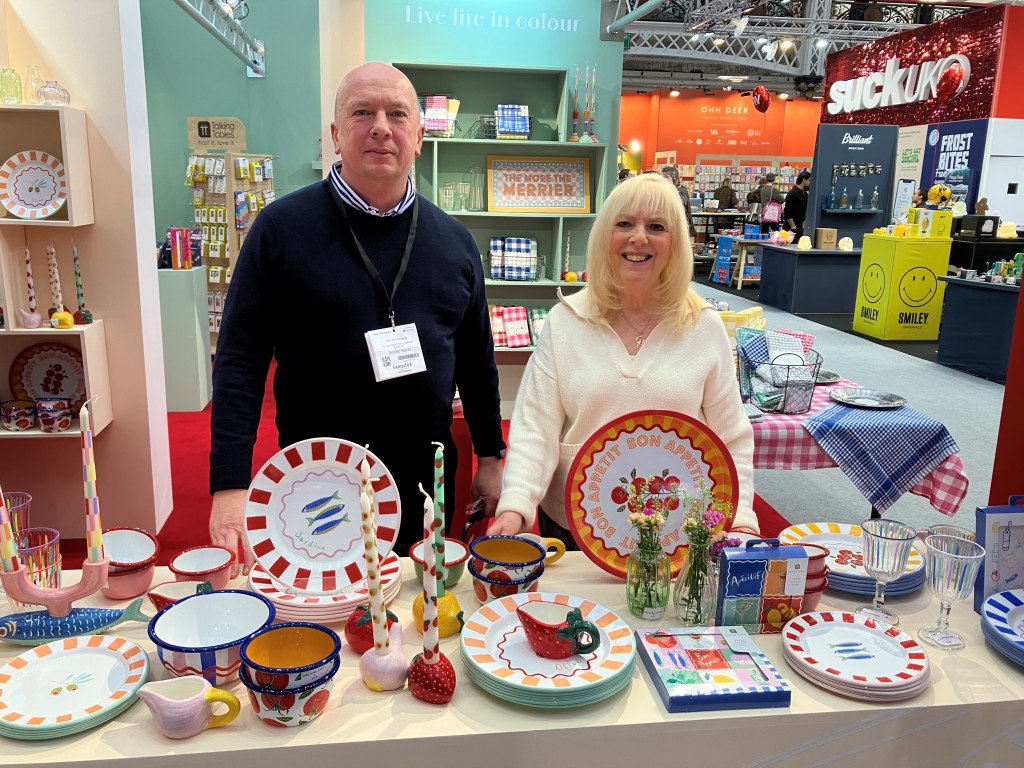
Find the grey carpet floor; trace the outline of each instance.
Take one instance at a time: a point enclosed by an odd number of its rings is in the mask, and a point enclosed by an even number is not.
[[[958,513],[951,520],[931,507],[926,499],[906,493],[885,515],[922,529],[945,520],[973,529],[975,507],[987,505],[1004,386],[897,351],[848,333],[769,307],[764,307],[768,329],[793,329],[817,334],[816,348],[823,358],[823,368],[835,371],[862,386],[894,392],[907,397],[910,406],[944,423],[958,444],[971,487]],[[839,468],[820,470],[791,471],[777,470],[755,470],[755,490],[792,523],[827,521],[858,523],[870,516],[870,505]],[[750,306],[755,302],[695,282],[697,293],[728,302],[733,311]]]

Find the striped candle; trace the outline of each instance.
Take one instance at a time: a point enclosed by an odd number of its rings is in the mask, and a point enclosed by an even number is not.
[[[437,576],[436,581],[436,594],[438,598],[444,597],[446,593],[445,586],[445,542],[444,527],[445,515],[444,506],[445,502],[444,485],[444,461],[443,444],[439,442],[432,442],[436,447],[434,459],[434,519],[439,523],[434,530],[433,543],[435,554]]]
[[[438,616],[437,605],[436,554],[434,548],[427,544],[436,521],[434,506],[430,497],[420,484],[419,488],[425,497],[424,512],[425,540],[423,550],[424,559],[423,580],[423,661],[429,665],[436,664],[440,656],[439,645]]]
[[[55,249],[52,244],[47,247],[47,257],[50,285],[54,308],[59,312],[64,312],[64,307],[61,289]]]
[[[2,488],[0,488],[0,567],[6,572],[12,572],[18,570],[20,566],[17,554],[17,547],[5,502]]]
[[[82,282],[79,258],[77,248],[72,240],[72,249],[76,289],[76,297],[79,311],[85,311],[85,306],[84,291]]]
[[[365,454],[360,466],[362,489],[360,500],[361,526],[364,542],[364,558],[366,566],[371,619],[375,654],[381,656],[390,654],[390,640],[387,628],[387,618],[382,592],[376,532],[372,479],[367,458]]]
[[[82,457],[83,457],[83,478],[86,524],[86,540],[88,551],[88,561],[93,562],[101,562],[104,558],[104,551],[102,541],[102,529],[97,484],[91,415],[87,405],[83,405],[80,412]]]
[[[26,275],[27,282],[28,304],[28,309],[29,313],[36,313],[37,307],[30,252],[26,246],[25,253]]]

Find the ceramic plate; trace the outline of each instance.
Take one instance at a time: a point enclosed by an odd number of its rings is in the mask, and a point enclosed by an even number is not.
[[[275,581],[258,563],[250,572],[249,585],[250,589],[268,598],[277,605],[286,605],[298,608],[305,607],[332,608],[349,604],[353,607],[368,601],[368,591],[365,579],[350,586],[349,590],[332,594],[307,593],[287,590],[283,585]],[[395,553],[391,553],[381,561],[382,592],[386,595],[400,587],[402,572],[401,558]]]
[[[478,609],[467,621],[461,635],[461,650],[467,666],[472,667],[474,677],[485,679],[505,689],[512,688],[526,693],[530,698],[543,697],[554,699],[578,694],[589,688],[608,685],[634,661],[636,652],[635,641],[631,628],[611,610],[587,599],[563,594],[541,592],[511,596],[492,601]],[[579,608],[584,618],[598,626],[602,643],[594,653],[555,660],[538,656],[529,645],[516,611],[519,605],[534,600],[563,604],[567,610]]]
[[[1024,590],[1017,589],[1000,592],[991,596],[984,602],[982,611],[983,623],[998,633],[999,638],[1004,644],[1012,647],[1019,652],[1024,652]]]
[[[0,168],[0,204],[14,216],[23,219],[41,219],[51,216],[63,206],[67,199],[67,185],[64,167],[58,159],[45,152],[34,150],[27,150],[11,156]]]
[[[789,526],[778,534],[781,543],[803,543],[816,544],[830,549],[826,560],[831,573],[856,577],[873,582],[874,581],[863,568],[863,549],[860,526],[830,522],[823,522]],[[924,568],[925,558],[920,541],[915,541],[909,553],[903,578],[908,574],[915,574]]]
[[[886,392],[863,388],[842,387],[830,390],[829,394],[832,399],[845,405],[867,408],[880,409],[889,409],[901,407],[907,404],[907,400],[901,396]]]
[[[85,377],[82,357],[79,351],[65,345],[52,343],[39,343],[26,348],[15,357],[9,372],[9,383],[15,399],[62,398],[70,400],[76,414],[86,399]]]
[[[316,438],[299,442],[281,450],[264,465],[250,485],[245,513],[247,538],[260,565],[273,577],[287,587],[313,592],[331,594],[344,592],[365,578],[359,499],[361,490],[360,465],[365,449],[348,441],[332,438]],[[375,483],[377,509],[376,518],[379,556],[383,561],[390,553],[398,533],[401,517],[400,500],[393,476],[372,452],[367,453],[372,475],[381,479]]]
[[[619,489],[633,478],[655,476],[679,482],[682,489],[691,496],[695,495],[699,477],[720,497],[737,505],[739,487],[734,461],[720,438],[705,425],[690,417],[670,411],[638,411],[624,416],[601,427],[584,443],[570,467],[566,488],[565,505],[570,530],[581,550],[602,569],[624,579],[634,539],[625,503],[617,500]],[[672,561],[673,574],[681,568],[686,555],[687,539],[681,532],[685,512],[682,504],[668,515],[663,531],[672,532],[666,550]]]
[[[148,676],[149,662],[147,654],[140,646],[125,638],[111,635],[91,635],[58,640],[34,648],[13,659],[0,669],[0,726],[4,734],[16,738],[44,738],[44,734],[63,735],[87,729],[107,721],[130,703]]]
[[[856,614],[841,612],[812,612],[795,617],[783,628],[783,640],[787,658],[803,667],[820,679],[846,686],[892,689],[917,686],[922,676],[929,674],[928,660],[924,651],[913,637],[886,623]]]
[[[841,376],[837,372],[821,369],[820,368],[816,381],[816,385],[828,384],[837,382],[841,380]]]

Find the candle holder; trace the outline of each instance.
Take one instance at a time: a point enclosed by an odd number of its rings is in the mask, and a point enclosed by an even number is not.
[[[0,572],[0,582],[8,595],[19,602],[44,606],[51,618],[63,618],[71,613],[73,603],[97,592],[107,581],[109,559],[105,558],[98,562],[88,561],[82,563],[82,578],[77,584],[59,588],[49,588],[36,585],[33,581],[26,566],[20,563],[16,570],[9,572]]]

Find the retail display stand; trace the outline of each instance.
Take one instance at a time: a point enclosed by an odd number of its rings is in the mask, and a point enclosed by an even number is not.
[[[158,271],[166,389],[168,412],[202,411],[212,398],[212,373],[210,336],[207,323],[208,313],[212,308],[212,294],[208,294],[206,267],[200,266],[187,270],[162,269]]]

